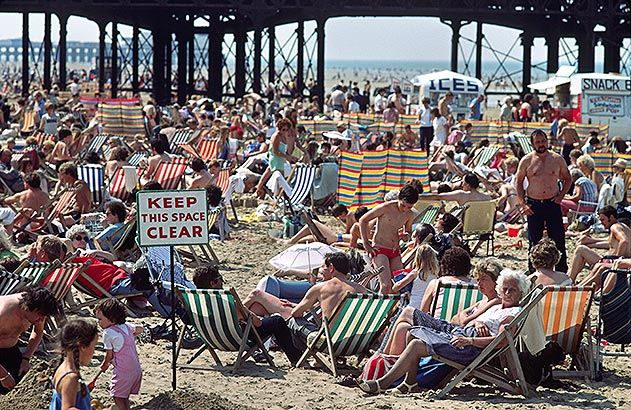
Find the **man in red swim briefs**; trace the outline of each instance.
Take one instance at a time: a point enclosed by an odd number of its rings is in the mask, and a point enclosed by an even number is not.
[[[380,293],[385,294],[392,293],[392,272],[403,268],[402,263],[399,244],[399,230],[403,227],[403,235],[409,235],[412,229],[412,224],[415,214],[412,209],[419,196],[419,191],[415,185],[407,183],[399,192],[398,200],[386,202],[374,208],[360,218],[359,225],[364,248],[371,256],[375,267],[383,266],[385,270],[379,275],[380,287]],[[369,221],[377,219],[375,231],[371,242],[369,238]]]

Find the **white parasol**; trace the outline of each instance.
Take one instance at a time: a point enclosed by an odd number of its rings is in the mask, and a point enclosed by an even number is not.
[[[281,271],[295,271],[308,273],[322,264],[324,260],[324,256],[329,253],[335,253],[340,252],[340,250],[319,242],[315,242],[304,244],[297,244],[292,246],[270,259],[270,264]]]
[[[346,140],[350,141],[351,139],[350,137],[343,134],[337,131],[330,131],[328,132],[323,132],[322,135],[327,138],[333,139]]]

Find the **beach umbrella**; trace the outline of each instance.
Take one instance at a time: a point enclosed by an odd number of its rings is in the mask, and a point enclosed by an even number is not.
[[[319,242],[314,242],[305,244],[297,244],[292,246],[270,259],[270,264],[281,271],[296,271],[309,273],[313,269],[321,266],[324,260],[324,256],[328,253],[335,253],[340,252],[340,250]]]
[[[327,132],[323,132],[323,136],[327,138],[333,139],[346,140],[350,141],[352,139],[348,136],[344,135],[341,133],[337,131],[331,131]]]

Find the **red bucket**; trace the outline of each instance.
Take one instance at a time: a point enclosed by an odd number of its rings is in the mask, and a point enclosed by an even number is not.
[[[509,227],[508,226],[507,231],[509,237],[517,237],[519,234],[522,228],[520,227]]]

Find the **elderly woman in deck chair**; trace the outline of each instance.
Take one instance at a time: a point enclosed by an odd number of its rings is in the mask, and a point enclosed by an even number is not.
[[[404,376],[403,382],[398,386],[386,392],[393,394],[406,394],[416,387],[416,378],[419,358],[437,354],[463,364],[471,363],[482,351],[520,311],[519,303],[521,298],[529,291],[529,283],[526,276],[522,273],[510,271],[503,271],[498,279],[497,291],[502,303],[493,306],[475,320],[465,326],[461,326],[437,319],[427,314],[423,314],[423,325],[410,328],[407,346],[393,367],[382,377],[376,380],[362,382],[358,385],[363,391],[373,394],[378,394],[382,392],[382,386],[386,388],[392,385],[395,381]]]

